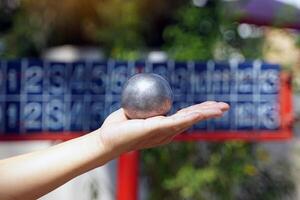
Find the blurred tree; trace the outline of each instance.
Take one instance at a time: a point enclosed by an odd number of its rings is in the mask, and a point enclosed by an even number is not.
[[[269,169],[274,167],[268,163],[268,155],[266,151],[259,149],[256,143],[228,142],[226,143],[174,143],[165,147],[143,151],[143,169],[148,181],[150,192],[149,200],[162,199],[166,200],[187,199],[199,200],[206,199],[222,199],[226,200],[239,199],[281,199],[288,193],[293,191],[293,185],[288,175],[280,175]],[[165,48],[173,59],[180,60],[201,60],[216,59],[226,60],[237,57],[251,59],[262,58],[262,47],[264,39],[263,34],[256,37],[242,38],[238,32],[238,28],[239,24],[226,17],[226,11],[222,10],[222,6],[219,1],[212,0],[207,2],[206,6],[199,8],[194,7],[189,4],[182,7],[175,15],[176,22],[165,29],[164,35],[166,42]],[[288,171],[288,167],[276,162],[278,168]],[[255,181],[260,180],[259,184]]]
[[[219,16],[218,7],[214,5],[208,5],[200,9],[200,8],[189,5],[184,7],[180,9],[175,17],[178,23],[175,24],[166,28],[164,35],[167,44],[167,48],[166,48],[173,58],[177,60],[194,60],[201,59],[205,60],[209,59],[213,57],[213,51],[216,40],[217,42],[217,37],[220,37],[218,27],[219,29]],[[211,4],[216,4],[212,2]]]
[[[159,0],[139,0],[139,15],[142,22],[142,34],[145,41],[145,46],[152,48],[160,48],[164,42],[163,33],[166,27],[174,22],[173,16],[177,9],[188,2],[185,0],[167,0],[163,1]]]
[[[3,36],[11,27],[13,23],[13,21],[12,17],[16,11],[17,3],[15,0],[7,1],[9,0],[0,0],[0,56],[3,54],[4,50],[4,43]]]
[[[108,56],[115,58],[125,59],[133,59],[139,57],[140,51],[146,47],[151,48],[160,46],[162,42],[161,34],[165,26],[172,22],[170,17],[176,9],[182,4],[183,0],[179,0],[174,3],[172,0],[161,1],[137,0],[129,0],[125,1],[119,0],[90,0],[84,1],[63,0],[58,3],[54,1],[48,0],[32,1],[34,0],[21,0],[19,6],[15,15],[10,16],[6,16],[5,12],[1,12],[0,24],[8,24],[5,32],[0,29],[0,37],[4,42],[6,47],[4,56],[8,57],[27,56],[39,56],[42,51],[49,47],[67,44],[85,46],[89,45],[98,46],[106,51]],[[3,9],[1,5],[0,10]]]
[[[0,3],[0,28],[1,32],[3,32],[5,31],[11,26],[12,22],[12,18],[11,18],[14,12],[14,7],[12,8],[7,1],[1,0]]]
[[[263,49],[264,59],[269,62],[276,63],[280,64],[284,70],[290,72],[293,76],[293,88],[295,92],[300,92],[300,50],[299,41],[297,40],[298,36],[297,32],[285,29],[268,28],[265,32],[266,38]]]
[[[102,21],[102,27],[98,27],[94,30],[96,30],[97,37],[100,43],[104,48],[108,50],[111,57],[122,59],[126,58],[129,59],[136,59],[139,55],[138,49],[140,49],[144,46],[142,41],[140,26],[141,28],[141,21],[138,15],[138,5],[136,0],[124,1],[116,0],[112,0],[98,7],[98,16]]]
[[[92,21],[97,21],[97,13],[96,9],[99,1],[93,0],[88,0],[84,2],[78,1],[66,0],[58,2],[47,0],[36,1],[30,0],[22,0],[20,4],[19,10],[14,17],[13,24],[10,30],[4,35],[4,39],[6,47],[6,54],[11,57],[22,56],[38,56],[42,51],[51,46],[55,46],[64,44],[87,45],[96,44],[95,39],[95,34],[90,34],[88,26]]]
[[[227,17],[225,8],[220,1],[208,1],[205,7],[185,6],[177,12],[175,18],[178,22],[175,24],[167,27],[164,33],[164,37],[166,41],[166,49],[174,59],[181,60],[190,60],[201,59],[205,60],[210,59],[224,60],[239,55],[244,58],[253,59],[261,58],[263,41],[263,37],[259,36],[245,39],[240,36],[238,32],[238,27],[239,23]]]

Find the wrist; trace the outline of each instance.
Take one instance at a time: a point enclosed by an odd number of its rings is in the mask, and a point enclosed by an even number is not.
[[[119,154],[113,146],[108,144],[103,137],[103,131],[105,131],[101,128],[100,128],[96,130],[89,134],[88,134],[90,137],[92,141],[91,143],[97,154],[98,159],[97,160],[101,163],[97,164],[100,166],[117,157]]]

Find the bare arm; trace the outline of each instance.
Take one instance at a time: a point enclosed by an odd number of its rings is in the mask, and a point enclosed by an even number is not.
[[[0,199],[36,199],[44,195],[77,176],[90,170],[100,166],[113,159],[122,153],[134,150],[152,147],[169,143],[176,135],[184,131],[194,124],[202,120],[215,117],[219,117],[229,108],[227,104],[212,102],[207,102],[182,109],[173,115],[168,117],[160,116],[142,120],[128,120],[125,115],[122,108],[111,114],[105,121],[101,128],[84,136],[65,142],[47,149],[27,154],[6,159],[0,161]]]
[[[15,157],[10,158],[0,161],[0,199],[36,199],[49,192],[73,178],[87,171],[104,164],[110,158],[101,145],[98,138],[99,130],[79,138],[74,139],[60,144],[47,149]]]

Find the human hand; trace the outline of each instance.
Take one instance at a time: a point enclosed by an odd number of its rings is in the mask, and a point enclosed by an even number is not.
[[[158,116],[146,119],[133,119],[129,120],[124,113],[123,109],[120,109],[108,116],[101,128],[91,133],[57,145],[47,149],[19,156],[14,157],[0,161],[0,199],[37,199],[73,178],[79,175],[102,165],[123,153],[134,150],[153,147],[169,143],[178,134],[186,130],[194,124],[200,121],[221,116],[229,107],[226,103],[208,102],[200,103],[180,110],[175,114],[170,116]],[[27,183],[19,182],[20,178]]]
[[[194,105],[180,110],[176,113],[170,116],[158,116],[145,119],[128,119],[125,114],[122,108],[109,115],[100,129],[100,140],[103,146],[111,152],[118,154],[133,150],[148,148],[163,145],[169,143],[178,134],[183,132],[188,129],[193,125],[199,122],[207,119],[221,117],[225,111],[229,110],[229,105],[222,102],[208,101],[203,103]]]

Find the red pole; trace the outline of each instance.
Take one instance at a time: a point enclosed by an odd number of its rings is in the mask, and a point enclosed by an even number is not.
[[[120,156],[118,162],[117,186],[117,190],[116,199],[119,200],[137,200],[138,198],[138,171],[139,165],[138,161],[139,159],[139,155],[138,151],[134,151],[127,153]]]
[[[281,128],[291,128],[291,126],[294,120],[293,109],[293,101],[292,83],[292,78],[290,74],[286,73],[281,73],[281,77],[280,75],[281,81],[280,100],[279,104],[280,102],[281,111],[280,109],[281,121]]]

